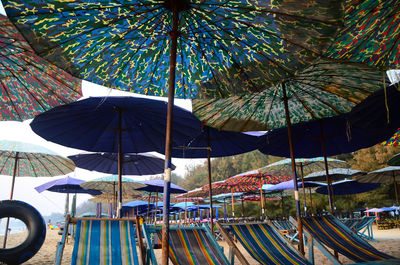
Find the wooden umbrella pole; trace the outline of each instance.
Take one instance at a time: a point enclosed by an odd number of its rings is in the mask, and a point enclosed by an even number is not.
[[[10,200],[14,199],[13,198],[14,188],[16,175],[18,164],[19,156],[19,152],[16,152],[15,162],[14,165],[12,181],[11,189],[10,194]],[[8,235],[9,223],[9,217],[7,217],[6,221],[5,232],[3,244],[3,248],[6,248],[6,244]]]
[[[292,135],[290,115],[288,104],[288,99],[286,91],[286,87],[284,83],[282,85],[283,95],[283,99],[284,103],[286,120],[288,132],[288,137],[290,152],[292,169],[292,173],[294,177],[294,190],[296,210],[296,214],[298,226],[298,230],[299,234],[298,233],[299,243],[298,248],[300,252],[304,255],[303,229],[302,226],[300,206],[298,187],[297,175],[296,168],[294,153],[293,140]]]
[[[241,211],[242,209],[242,213],[241,216],[242,214],[242,219],[244,219],[244,197],[242,193],[241,207],[242,208]]]
[[[393,179],[394,189],[396,201],[397,205],[400,205],[399,203],[399,199],[398,190],[397,184],[395,176],[395,172],[393,170]]]
[[[118,200],[117,213],[117,217],[120,218],[122,217],[122,165],[123,161],[121,160],[123,159],[122,152],[122,110],[118,108]]]
[[[207,133],[207,158],[208,176],[209,191],[210,205],[210,223],[212,235],[215,236],[214,229],[213,220],[213,216],[212,189],[212,184],[211,167],[211,163],[210,159],[211,155],[211,148],[210,139],[209,128],[208,126],[206,127]]]
[[[326,181],[328,186],[327,189],[328,193],[328,197],[330,209],[331,214],[334,215],[334,208],[333,195],[331,181],[329,175],[329,171],[327,157],[325,142],[325,140],[323,130],[322,122],[320,122],[320,129],[321,143],[323,152],[324,160],[326,175]]]
[[[234,220],[235,217],[234,202],[233,189],[232,187],[231,190],[231,194],[232,208],[232,216]]]
[[[304,176],[303,165],[301,161],[300,164],[301,174],[302,188],[304,204],[304,211],[306,217],[307,215],[307,210],[306,195],[305,191]]]
[[[261,219],[264,220],[265,213],[264,208],[264,200],[262,188],[262,183],[260,179],[260,193],[261,209]]]
[[[169,77],[169,83],[167,119],[166,133],[165,156],[165,169],[164,184],[163,215],[162,238],[162,265],[168,265],[169,259],[169,211],[170,197],[171,175],[172,162],[171,161],[171,142],[172,132],[173,112],[175,88],[176,63],[177,51],[177,41],[179,34],[178,28],[179,24],[179,13],[177,3],[172,2],[172,16],[173,20],[172,31],[170,32],[171,44],[170,54]]]

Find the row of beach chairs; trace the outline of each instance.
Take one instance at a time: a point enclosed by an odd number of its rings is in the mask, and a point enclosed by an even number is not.
[[[251,256],[261,264],[314,264],[313,256],[314,246],[319,248],[334,264],[341,264],[336,256],[330,252],[336,251],[356,262],[364,264],[400,264],[400,260],[379,251],[333,216],[328,216],[302,218],[305,239],[308,249],[308,259],[295,249],[287,238],[270,222],[257,223],[223,224],[217,223],[217,228],[229,245],[229,256],[225,256],[222,248],[218,244],[207,225],[199,227],[171,227],[169,237],[170,244],[169,253],[171,262],[175,265],[203,265],[210,264],[233,265],[235,256],[244,265],[250,264],[240,251],[233,237],[237,239]],[[126,264],[157,265],[153,247],[153,238],[161,237],[161,228],[144,224],[140,226],[136,220],[94,219],[73,219],[69,218],[66,223],[76,223],[76,232],[71,264]],[[62,254],[67,234],[64,233],[61,241],[58,245],[55,265],[61,264]],[[63,232],[68,232],[66,228]]]

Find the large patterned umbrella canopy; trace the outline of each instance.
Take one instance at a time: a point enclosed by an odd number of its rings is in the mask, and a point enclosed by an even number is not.
[[[361,171],[357,170],[353,170],[348,168],[332,168],[328,170],[329,174],[329,177],[333,180],[342,180],[347,178],[351,178],[360,175],[364,175],[365,173]],[[326,171],[324,170],[325,171],[320,171],[309,174],[304,177],[304,180],[311,181],[325,181],[326,179]]]
[[[4,16],[0,14],[0,89],[2,104],[0,110],[0,120],[16,120],[20,121],[32,118],[36,115],[53,107],[79,99],[81,96],[81,81],[53,65],[35,54],[33,50],[11,22]]]
[[[106,194],[115,194],[118,188],[118,175],[113,175],[105,177],[99,178],[89,181],[82,183],[80,186],[86,189],[93,189],[98,190]],[[139,182],[132,179],[126,177],[122,177],[122,196],[140,195],[140,193],[134,189],[140,188],[146,186]]]
[[[263,173],[258,169],[250,171],[246,172],[236,175],[225,180],[225,182],[229,185],[242,185],[244,186],[249,185],[253,185],[259,188],[256,189],[260,189],[264,184],[278,184],[278,183],[290,180],[292,177],[281,175],[277,175],[277,176]]]
[[[384,69],[398,69],[400,66],[400,44],[399,40],[400,32],[400,2],[397,0],[350,0],[345,2],[345,21],[343,29],[339,31],[335,41],[328,50],[327,54],[332,58],[357,62],[362,62],[374,67],[378,67]]]
[[[306,175],[310,174],[313,172],[325,170],[324,157],[317,157],[313,158],[295,158],[296,166],[303,167],[303,174]],[[261,168],[259,170],[268,174],[277,175],[292,175],[291,159],[284,159]],[[334,168],[346,166],[347,162],[337,159],[327,158],[328,166],[330,168]]]
[[[178,12],[177,72],[175,96],[183,98],[191,98],[196,96],[201,83],[211,80],[222,90],[229,89],[242,85],[243,79],[254,84],[259,84],[259,75],[266,76],[272,81],[291,75],[325,52],[328,45],[334,39],[335,33],[341,24],[343,9],[339,0],[296,1],[282,1],[275,3],[254,0],[249,2],[238,0],[231,1],[169,0],[144,0],[106,1],[102,0],[86,2],[74,1],[5,0],[3,4],[9,17],[39,55],[76,76],[89,81],[110,87],[143,94],[163,96],[168,92],[170,45],[170,33],[173,27],[173,10]]]
[[[349,112],[352,108],[377,90],[384,88],[385,84],[385,72],[372,69],[365,65],[324,60],[321,60],[310,65],[304,70],[289,78],[282,79],[273,85],[269,85],[269,80],[265,79],[265,85],[259,88],[260,92],[249,94],[245,90],[256,90],[253,83],[242,84],[242,91],[232,90],[204,89],[204,96],[211,99],[193,99],[193,113],[210,126],[225,130],[240,131],[268,130],[286,127],[286,120],[284,103],[285,97],[288,102],[291,122],[296,123],[328,117]],[[227,97],[220,99],[215,99],[216,95]],[[260,80],[265,77],[260,76]]]
[[[115,196],[112,194],[102,194],[93,197],[89,199],[89,201],[97,203],[113,203],[115,200]],[[142,198],[143,197],[139,194],[135,195],[124,195],[122,198],[123,203],[131,201],[137,199]]]
[[[25,177],[29,176],[34,177],[48,177],[65,175],[75,170],[75,166],[71,159],[63,157],[52,151],[44,147],[28,143],[15,141],[2,140],[0,143],[0,175],[16,176],[21,177]]]
[[[212,182],[212,191],[213,195],[228,193],[248,192],[252,192],[256,191],[260,189],[260,186],[258,186],[254,183],[242,183],[230,184],[226,182],[226,180],[222,181]],[[208,184],[204,186],[202,188],[203,191],[209,191],[209,186]]]

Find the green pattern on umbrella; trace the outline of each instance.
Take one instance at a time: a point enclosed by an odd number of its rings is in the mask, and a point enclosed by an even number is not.
[[[378,67],[384,69],[400,69],[400,0],[347,0],[345,7],[345,23],[343,29],[339,31],[335,41],[326,54],[334,59],[349,60],[355,62],[362,62],[374,67]]]
[[[381,143],[380,144],[380,145],[387,146],[399,146],[400,140],[400,129],[398,129],[392,136],[392,137],[385,141]]]
[[[15,165],[17,164],[16,172],[15,176],[21,177],[25,177],[29,176],[34,177],[47,177],[64,175],[74,171],[75,166],[72,160],[61,156],[50,150],[41,146],[22,142],[2,140],[4,141],[0,141],[0,175],[4,175],[13,176]],[[18,162],[19,163],[15,163],[17,158]]]
[[[75,78],[36,55],[32,49],[15,27],[6,17],[0,14],[0,89],[2,104],[0,111],[0,120],[16,120],[20,121],[32,118],[38,114],[59,105],[71,102],[81,97],[81,81]]]
[[[297,123],[336,115],[350,111],[354,106],[376,91],[383,88],[386,76],[384,71],[378,71],[364,65],[352,63],[344,63],[321,60],[307,68],[290,79],[282,80],[283,83],[268,87],[261,92],[252,94],[237,95],[231,94],[235,91],[223,91],[227,98],[219,99],[193,99],[193,113],[210,126],[226,130],[241,131],[270,130],[286,126],[283,90],[283,85],[287,92],[290,115],[292,123]],[[217,92],[221,96],[221,91],[207,89],[203,92],[206,97],[215,97]],[[242,91],[246,90],[245,83]]]
[[[296,165],[300,172],[300,167],[303,167],[303,174],[306,175],[313,173],[313,172],[325,170],[325,165],[323,157],[318,157],[314,158],[301,158],[295,159]],[[292,175],[291,159],[285,159],[258,169],[262,172],[275,175]],[[342,160],[327,158],[328,168],[334,168],[346,166],[347,162]]]
[[[118,175],[113,175],[105,177],[99,178],[89,181],[82,183],[80,186],[86,189],[93,189],[101,191],[104,194],[116,194],[118,187]],[[146,185],[132,179],[126,177],[122,177],[122,196],[140,196],[141,192],[134,190],[138,188],[145,187]]]
[[[171,31],[173,18],[171,11],[176,4],[179,16],[177,52],[176,97],[185,98],[196,97],[201,84],[211,80],[217,88],[222,90],[239,89],[243,79],[255,85],[256,90],[266,82],[258,80],[260,76],[267,76],[271,82],[290,76],[326,52],[326,49],[334,39],[336,31],[342,23],[342,1],[336,0],[296,1],[285,1],[281,0],[269,2],[254,0],[250,1],[238,0],[225,1],[209,0],[141,0],[111,1],[101,0],[85,2],[78,1],[4,0],[4,6],[8,15],[39,55],[76,76],[83,79],[113,88],[149,95],[165,96],[168,92],[170,44],[169,36]]]

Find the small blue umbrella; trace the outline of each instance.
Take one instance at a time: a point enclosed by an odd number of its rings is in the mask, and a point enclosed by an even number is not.
[[[159,174],[164,172],[164,166],[165,160],[150,154],[123,154],[123,160],[122,171],[123,175],[148,175]],[[67,156],[74,162],[76,166],[83,169],[105,173],[114,174],[118,174],[118,153],[107,153],[99,152],[97,153],[83,153],[75,155]],[[172,170],[174,170],[176,166],[172,165]]]
[[[292,180],[288,180],[290,181],[282,182],[280,183],[275,185],[271,185],[265,189],[263,188],[265,191],[278,191],[283,190],[294,189],[294,181]],[[311,188],[315,187],[326,186],[327,184],[317,182],[309,181],[304,181],[304,187],[307,188]],[[299,182],[298,185],[299,189],[303,187],[301,182]]]
[[[379,183],[360,183],[355,180],[343,180],[332,184],[331,187],[332,190],[334,195],[345,195],[349,196],[351,194],[356,194],[365,192],[379,188],[381,184]],[[317,194],[318,193],[327,195],[328,193],[328,186],[324,186],[316,189]],[[348,207],[348,211],[350,214],[350,198],[347,198]]]
[[[342,180],[344,181],[339,181],[332,184],[333,191],[335,195],[345,195],[356,194],[365,192],[379,188],[381,184],[379,183],[360,183],[355,180]],[[328,194],[327,190],[327,186],[323,186],[316,189],[316,193],[323,194],[327,195]]]
[[[155,192],[160,193],[158,192],[163,192],[163,189],[165,181],[160,179],[152,179],[154,180],[139,181],[147,186],[136,189],[139,191]],[[179,186],[175,184],[171,183],[170,189],[170,193],[186,193],[187,191]]]
[[[84,193],[92,195],[98,195],[102,193],[98,190],[92,189],[85,189],[80,186],[80,184],[84,183],[86,181],[67,176],[67,177],[51,181],[43,184],[39,186],[35,187],[35,190],[40,193],[47,190],[48,191],[62,193],[66,193],[66,206],[65,215],[68,213],[69,209],[69,193]]]

